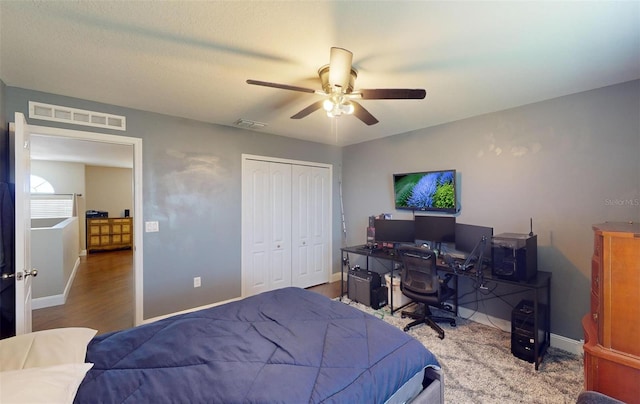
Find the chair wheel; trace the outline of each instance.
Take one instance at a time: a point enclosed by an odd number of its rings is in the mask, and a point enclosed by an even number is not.
[[[455,321],[451,321],[450,324],[451,327],[456,327],[456,323]]]
[[[404,330],[405,332],[409,331],[410,327],[406,326],[405,325]]]
[[[405,314],[401,314],[401,318],[406,318],[406,315]]]

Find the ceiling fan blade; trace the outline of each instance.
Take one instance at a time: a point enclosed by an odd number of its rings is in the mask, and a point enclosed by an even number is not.
[[[291,119],[300,119],[305,117],[319,109],[321,109],[323,104],[322,100],[314,103],[305,108],[291,117]]]
[[[379,121],[367,110],[358,103],[354,101],[351,101],[354,107],[354,111],[353,114],[359,119],[366,124],[370,126],[378,123]]]
[[[249,79],[245,81],[247,84],[256,85],[275,88],[288,90],[309,93],[314,93],[317,91],[315,90],[302,87],[283,84],[254,80]]]
[[[332,46],[330,56],[329,79],[329,83],[332,87],[337,86],[346,90],[349,85],[351,74],[353,53],[345,49]]]
[[[362,89],[357,91],[362,95],[362,99],[424,99],[426,95],[426,91],[423,89]]]

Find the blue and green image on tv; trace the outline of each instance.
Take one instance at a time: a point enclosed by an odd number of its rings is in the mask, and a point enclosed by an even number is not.
[[[457,205],[456,180],[456,170],[441,170],[437,171],[429,171],[412,173],[398,174],[393,174],[393,180],[395,199],[395,208],[399,209],[419,211],[437,211],[451,213],[455,213]]]

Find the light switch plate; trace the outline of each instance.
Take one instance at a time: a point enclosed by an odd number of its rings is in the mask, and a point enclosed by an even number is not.
[[[145,222],[145,232],[159,232],[159,222],[157,221],[149,221]]]

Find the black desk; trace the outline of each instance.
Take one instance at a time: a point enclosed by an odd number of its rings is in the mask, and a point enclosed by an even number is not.
[[[535,367],[537,371],[550,344],[550,327],[551,295],[550,290],[552,276],[550,272],[538,271],[536,277],[528,282],[520,282],[508,280],[493,276],[490,268],[485,267],[482,273],[483,284],[493,283],[512,286],[516,290],[500,295],[496,295],[496,297],[518,294],[532,295],[534,323],[533,338],[534,350],[533,354]],[[365,245],[341,248],[343,261],[348,267],[348,253],[366,256],[366,269],[369,268],[371,258],[389,263],[389,271],[393,279],[396,264],[402,261],[395,251],[377,250],[370,250]],[[442,260],[438,259],[437,264],[438,271],[444,274],[451,274],[455,276],[455,289],[458,290],[458,276],[478,279],[475,269],[466,271],[454,270],[447,265]],[[389,303],[391,315],[400,308],[393,307],[393,285],[390,285],[391,289]],[[344,268],[341,272],[341,299],[345,292],[344,287]],[[456,293],[453,303],[456,316],[458,316],[458,294]],[[544,314],[542,324],[539,320],[541,312]]]

